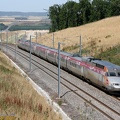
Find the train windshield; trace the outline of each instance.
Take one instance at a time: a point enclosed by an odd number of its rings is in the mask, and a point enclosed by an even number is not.
[[[107,71],[106,76],[111,76],[112,77],[117,76],[116,72],[108,72]]]
[[[106,72],[106,76],[111,76],[112,77],[116,76],[120,77],[120,72]]]
[[[117,73],[113,72],[108,73],[111,75],[109,76],[116,76],[116,74]]]

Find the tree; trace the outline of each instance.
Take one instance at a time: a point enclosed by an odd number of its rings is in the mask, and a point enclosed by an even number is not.
[[[107,1],[105,0],[94,0],[92,1],[92,5],[91,14],[90,21],[95,21],[105,18],[107,9],[108,7],[107,5]]]
[[[91,9],[91,5],[90,0],[79,0],[80,3],[79,4],[80,13],[81,23],[82,24],[88,23],[90,19]]]
[[[49,10],[49,17],[51,21],[51,26],[50,31],[54,32],[55,31],[59,30],[60,26],[59,25],[60,20],[59,16],[60,12],[61,9],[59,5],[56,4],[56,5],[50,7]]]
[[[110,2],[110,14],[111,16],[115,16],[120,15],[120,0],[109,0]]]
[[[76,25],[76,18],[77,16],[75,8],[76,4],[74,1],[70,1],[66,2],[66,3],[63,7],[63,8],[65,11],[66,16],[65,14],[66,18],[65,17],[66,20],[66,28],[71,27],[77,26]]]
[[[63,5],[62,6],[56,5],[50,7],[49,10],[49,17],[51,20],[51,26],[50,31],[52,32],[63,29],[70,27],[73,27],[77,25],[78,23],[78,18],[77,14],[78,16],[78,11],[75,9],[78,8],[78,4],[76,2],[72,1],[69,1],[67,2]]]
[[[71,27],[82,25],[87,23],[90,22],[96,21],[107,17],[118,15],[120,15],[120,0],[79,0],[79,3],[77,3],[73,1],[67,1],[65,4],[61,5],[57,5],[51,6],[49,9],[49,17],[51,21],[50,33],[51,32],[55,32],[53,31],[61,30],[66,28]]]

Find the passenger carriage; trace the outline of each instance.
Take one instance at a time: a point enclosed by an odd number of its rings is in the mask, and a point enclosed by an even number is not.
[[[81,62],[82,58],[80,57],[75,57],[69,56],[67,59],[67,69],[71,72],[82,77],[84,75],[83,70],[83,66],[81,65],[82,61]]]
[[[35,51],[35,49],[34,49],[36,45],[36,43],[33,42],[31,42],[31,53],[34,54]],[[29,46],[30,47],[30,46]],[[30,48],[29,49],[30,49]]]
[[[46,57],[47,47],[45,47],[39,44],[37,44],[34,49],[35,49],[35,54],[40,57],[44,59],[46,59]]]
[[[24,49],[29,52],[30,50],[30,41],[28,40],[27,39],[24,43]]]
[[[70,55],[71,57],[71,54],[69,53],[64,52],[60,52],[60,67],[64,69],[67,69],[67,60]],[[56,54],[56,62],[58,65],[58,54]]]
[[[47,60],[52,63],[55,64],[56,64],[56,55],[58,54],[58,50],[54,49],[50,49],[52,48],[48,49],[47,50]]]

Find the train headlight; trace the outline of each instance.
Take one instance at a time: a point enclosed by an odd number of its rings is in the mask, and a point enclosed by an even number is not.
[[[118,83],[114,83],[111,85],[116,86],[120,86],[120,84]]]
[[[116,88],[120,88],[120,84],[118,83],[113,83],[112,82],[111,87]]]

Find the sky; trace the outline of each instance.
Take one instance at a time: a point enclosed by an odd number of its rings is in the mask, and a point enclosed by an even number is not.
[[[10,11],[15,12],[13,11],[22,12],[46,12],[44,9],[48,10],[50,6],[53,6],[55,4],[61,5],[66,3],[68,0],[0,0],[0,11]],[[71,0],[77,2],[80,0]]]

